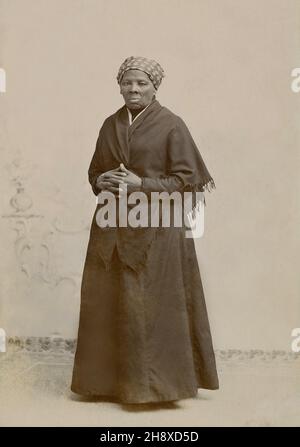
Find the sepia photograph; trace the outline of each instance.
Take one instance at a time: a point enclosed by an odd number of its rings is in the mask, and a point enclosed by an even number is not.
[[[1,159],[0,356],[0,427],[99,427],[99,442],[138,442],[125,428],[169,427],[169,441],[178,441],[176,427],[300,427],[300,381],[300,0],[35,0],[0,0],[0,149]],[[189,433],[189,441],[201,442],[197,431]],[[124,428],[120,438],[116,429]]]

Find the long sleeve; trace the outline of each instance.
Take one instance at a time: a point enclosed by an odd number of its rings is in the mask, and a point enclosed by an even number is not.
[[[168,175],[170,176],[153,178],[147,177],[142,177],[142,183],[141,190],[146,193],[157,192],[162,192],[167,191],[165,192],[171,193],[175,191],[179,191],[182,188],[183,184],[182,180],[178,176],[174,175]]]
[[[96,147],[88,170],[88,177],[93,191],[96,196],[100,193],[100,189],[96,186],[97,179],[99,175],[103,173],[102,166],[101,168],[100,153],[100,146],[101,132],[101,128],[97,139]]]

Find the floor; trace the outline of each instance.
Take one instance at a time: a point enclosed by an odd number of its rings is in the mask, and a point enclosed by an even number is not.
[[[220,382],[220,390],[214,391],[199,390],[197,398],[181,400],[174,403],[156,404],[140,404],[122,405],[104,400],[86,399],[71,392],[69,388],[71,378],[73,357],[71,352],[57,353],[53,352],[35,353],[12,347],[5,353],[0,353],[0,426],[96,426],[100,427],[127,426],[198,426],[300,426],[300,358],[279,358],[275,356],[263,360],[249,357],[244,359],[231,357],[217,359]]]

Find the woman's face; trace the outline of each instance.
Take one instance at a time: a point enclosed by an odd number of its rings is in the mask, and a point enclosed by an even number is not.
[[[124,99],[125,103],[128,108],[137,110],[145,107],[151,102],[156,91],[150,79],[147,74],[139,70],[129,70],[124,73],[120,85],[120,92]]]

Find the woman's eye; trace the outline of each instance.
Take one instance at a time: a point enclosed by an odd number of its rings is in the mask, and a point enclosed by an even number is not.
[[[131,85],[131,82],[129,81],[124,81],[123,83],[122,81],[122,86],[127,86]],[[147,83],[142,81],[137,83],[139,84],[137,85],[142,86],[146,86],[147,84]]]

